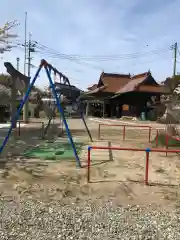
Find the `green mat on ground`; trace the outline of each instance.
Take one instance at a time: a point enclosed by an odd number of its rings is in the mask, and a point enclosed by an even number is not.
[[[69,143],[65,143],[59,142],[57,143],[46,143],[30,149],[24,152],[23,156],[25,157],[32,158],[37,158],[45,160],[56,160],[69,159],[73,159],[74,157],[74,153],[72,147]],[[81,143],[75,143],[77,152],[78,153],[81,151],[83,144]]]

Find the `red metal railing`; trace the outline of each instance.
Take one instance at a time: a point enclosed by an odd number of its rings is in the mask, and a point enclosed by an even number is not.
[[[117,124],[107,124],[101,123],[103,124],[99,124],[98,131],[98,138],[100,141],[101,135],[101,126],[118,127],[123,127],[123,140],[125,140],[126,136],[126,128],[130,127],[137,128],[142,128],[150,130],[148,132],[148,141],[151,142],[151,135],[152,127],[147,125],[133,125]]]
[[[175,140],[180,141],[180,138],[173,136],[171,136],[166,133],[165,138],[165,146],[167,150],[169,147],[169,143],[170,139],[174,139]],[[157,128],[156,139],[156,147],[158,146],[159,140],[158,142],[159,136],[159,131]],[[168,151],[167,153],[166,151],[166,157],[167,155]],[[173,146],[172,143],[171,146]],[[174,146],[176,146],[175,144]]]
[[[146,152],[146,157],[145,172],[145,176],[144,181],[146,185],[149,185],[149,154],[150,152],[163,153],[167,153],[165,152],[172,153],[180,153],[180,150],[174,149],[173,150],[167,149],[153,149],[148,148],[144,149],[138,148],[132,148],[114,147],[96,146],[89,146],[88,149],[87,170],[87,180],[88,184],[90,182],[90,178],[91,162],[91,151],[92,149],[97,150],[112,150],[133,151]]]

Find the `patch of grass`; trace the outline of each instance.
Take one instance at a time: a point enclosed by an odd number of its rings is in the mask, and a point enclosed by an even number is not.
[[[47,143],[47,142],[45,143],[35,147],[28,150],[23,154],[24,157],[31,158],[37,158],[45,160],[54,160],[69,159],[73,159],[74,157],[74,153],[71,145],[68,143],[61,142],[57,143],[58,142],[52,143]],[[82,143],[75,143],[76,147],[77,153],[81,153],[80,152],[84,144]]]

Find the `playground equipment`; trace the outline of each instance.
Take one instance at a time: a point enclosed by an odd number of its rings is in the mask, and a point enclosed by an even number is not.
[[[11,134],[13,128],[16,124],[17,120],[19,119],[20,113],[24,105],[27,101],[32,88],[33,87],[38,76],[43,66],[46,72],[46,73],[49,80],[50,88],[56,101],[57,107],[59,111],[65,127],[66,132],[67,132],[69,143],[71,144],[73,151],[78,167],[81,167],[81,163],[78,155],[76,149],[76,147],[73,140],[72,135],[65,117],[61,102],[61,99],[58,97],[55,86],[51,77],[51,71],[56,72],[54,73],[59,74],[60,78],[63,78],[64,84],[70,85],[69,79],[60,72],[50,64],[43,59],[40,64],[36,73],[30,84],[22,101],[21,102],[17,112],[15,114],[12,119],[10,128],[0,147],[0,153],[2,152],[8,141]],[[82,113],[80,115],[83,121],[91,141],[92,141],[92,138]]]
[[[176,149],[171,150],[165,149],[160,149],[148,148],[144,149],[140,148],[132,148],[114,147],[96,146],[88,146],[87,166],[87,182],[90,183],[90,179],[91,163],[91,150],[108,150],[125,151],[130,151],[141,152],[145,152],[146,154],[145,172],[145,176],[144,181],[145,185],[149,185],[149,154],[150,152],[163,153],[180,153],[180,150]]]
[[[155,143],[155,146],[158,147],[159,145],[164,146],[167,148],[165,149],[169,149],[169,147],[180,147],[180,138],[178,137],[172,136],[170,135],[166,132],[162,132],[158,130],[157,129],[155,140],[151,143]],[[166,151],[166,155],[167,157],[167,153]]]
[[[100,141],[101,137],[101,126],[112,127],[122,127],[123,129],[123,140],[125,140],[126,136],[126,128],[132,127],[134,128],[138,128],[148,130],[148,141],[151,142],[151,135],[152,127],[147,125],[133,125],[117,124],[109,124],[101,123],[103,124],[99,124],[98,131],[98,138]]]
[[[44,128],[44,122],[42,121],[34,121],[30,123],[33,124],[40,124],[41,126],[41,132],[39,137],[42,139],[44,139],[44,130],[45,126]],[[21,136],[21,123],[25,123],[26,122],[22,120],[18,120],[17,123],[18,123],[17,130],[17,135],[20,136]]]
[[[54,118],[57,107],[56,104],[56,100],[52,98],[43,98],[41,99],[42,101],[43,109],[45,113],[48,118],[48,122],[45,128],[44,129],[43,137],[45,137],[51,124],[53,118]],[[63,97],[62,99],[60,95],[61,101],[62,103],[63,101]],[[60,121],[60,126],[62,126],[61,122],[61,118]]]

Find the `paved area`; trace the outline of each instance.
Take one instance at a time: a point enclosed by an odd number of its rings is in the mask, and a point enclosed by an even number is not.
[[[160,124],[155,122],[145,121],[137,121],[139,120],[133,121],[127,120],[113,119],[103,118],[105,119],[95,118],[89,118],[89,120],[95,122],[99,123],[112,124],[122,124],[131,125],[133,127],[135,125],[142,125],[142,126],[144,125],[153,127],[155,129],[165,129],[165,124]]]
[[[2,124],[1,122],[0,127],[0,129],[4,128],[3,129],[5,128],[6,129],[10,127],[12,125],[10,123],[6,123]],[[28,124],[23,124],[23,123],[20,125],[25,126]]]

